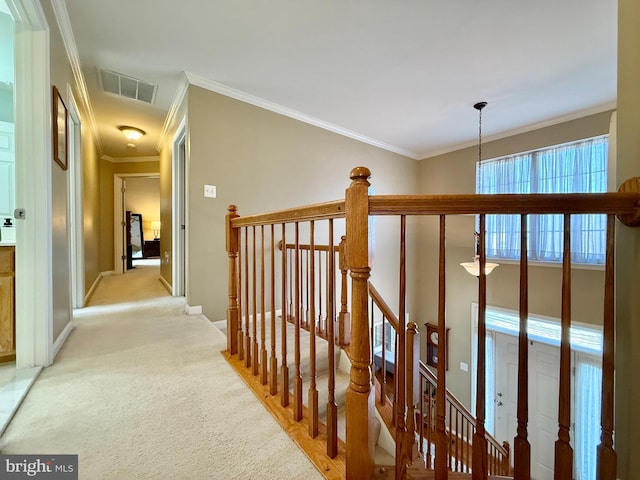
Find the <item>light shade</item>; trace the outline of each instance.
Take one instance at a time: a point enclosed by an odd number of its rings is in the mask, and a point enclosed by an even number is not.
[[[158,239],[159,237],[161,226],[161,222],[159,221],[152,221],[151,224],[151,228],[153,231],[154,235],[154,239]]]
[[[460,264],[467,272],[477,277],[480,275],[480,263],[477,257],[473,262],[464,262]],[[495,268],[499,266],[499,264],[490,262],[485,262],[485,275],[489,275]]]
[[[146,132],[138,128],[129,126],[120,126],[119,129],[129,140],[133,141],[137,140],[146,134]]]

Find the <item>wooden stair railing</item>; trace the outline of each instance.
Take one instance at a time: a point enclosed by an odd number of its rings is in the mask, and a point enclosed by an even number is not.
[[[300,360],[305,321],[302,307],[300,237],[302,224],[309,233],[320,221],[327,224],[329,252],[334,250],[333,220],[345,218],[346,261],[351,279],[350,380],[346,395],[346,441],[338,442],[330,412],[326,428],[320,422],[318,438],[324,438],[323,456],[316,464],[322,471],[333,457],[344,459],[344,465],[334,467],[350,480],[374,478],[374,391],[372,387],[372,351],[369,315],[369,279],[371,275],[369,216],[390,215],[400,217],[400,273],[398,293],[398,336],[413,337],[415,329],[406,329],[406,216],[431,215],[439,218],[437,329],[440,338],[446,338],[446,220],[449,215],[478,215],[480,224],[479,247],[477,369],[475,431],[472,435],[471,469],[473,480],[487,480],[490,470],[490,451],[484,426],[486,357],[485,346],[487,297],[485,235],[486,214],[515,214],[521,217],[523,228],[530,214],[563,214],[565,219],[564,244],[570,245],[570,219],[573,214],[607,214],[607,242],[604,297],[604,329],[601,438],[597,451],[599,480],[616,479],[616,454],[613,446],[614,368],[614,300],[613,269],[615,218],[629,226],[640,225],[640,183],[636,178],[626,182],[618,193],[596,194],[430,195],[368,196],[370,170],[359,166],[351,171],[351,182],[343,200],[241,218],[233,205],[227,215],[227,250],[229,258],[229,291],[227,356],[238,369],[241,364],[260,385],[264,380],[266,340],[270,341],[271,359],[265,389],[271,398],[276,387],[280,395],[280,406],[292,422],[292,427],[309,422],[310,415],[302,402],[301,388],[304,376],[314,385],[315,368],[302,372]],[[555,449],[555,479],[572,478],[573,454],[570,442],[570,306],[571,262],[568,247],[562,257],[562,316],[558,433]],[[414,437],[415,388],[409,378],[417,378],[411,357],[413,349],[397,348],[396,411],[396,454],[395,479],[414,477],[409,444]],[[520,345],[518,371],[517,434],[514,440],[514,477],[530,479],[530,447],[527,437],[527,325],[529,293],[527,255],[523,254],[520,263]],[[451,467],[447,420],[446,349],[441,347],[437,371],[438,385],[432,422],[435,448],[434,479],[445,480]],[[335,256],[330,254],[328,277],[331,293],[321,303],[326,309],[328,339],[336,336],[331,330],[336,317]],[[295,239],[293,261],[283,254],[280,263],[275,261],[273,253],[278,240],[287,246],[287,238]],[[276,314],[278,302],[281,310],[281,358],[277,359]],[[310,349],[316,350],[315,322],[308,322]],[[525,253],[527,242],[526,227],[521,230],[521,244]],[[293,324],[287,323],[287,303],[294,312]],[[289,377],[293,380],[293,406],[289,398]],[[316,433],[313,425],[305,427],[309,439]],[[280,282],[277,286],[272,272],[279,267]],[[331,380],[327,411],[332,409]],[[293,342],[293,363],[287,344]],[[279,383],[277,370],[272,365],[281,363]],[[269,246],[266,252],[263,245],[266,234]],[[261,297],[270,295],[270,307]],[[275,239],[278,228],[282,233],[280,239]],[[270,320],[270,328],[265,327],[267,316]],[[329,354],[330,369],[335,367]],[[315,313],[310,305],[309,317]],[[288,336],[288,324],[293,330]]]
[[[407,388],[407,398],[414,400],[406,402],[406,428],[408,443],[405,447],[404,455],[411,455],[412,450],[411,432],[413,427],[418,440],[417,450],[422,456],[425,468],[433,469],[433,458],[431,452],[434,441],[433,436],[435,429],[435,408],[437,378],[419,358],[419,343],[414,340],[416,332],[415,323],[410,323],[407,328],[406,342],[406,364],[414,367],[404,369]],[[376,381],[376,403],[384,420],[384,408],[387,402],[391,402],[394,414],[387,425],[395,438],[398,406],[395,384],[390,397],[387,383],[388,375],[396,370],[399,320],[377,289],[369,281],[369,293],[372,305],[370,311],[372,330],[372,367]],[[453,472],[471,472],[471,439],[475,429],[476,419],[448,389],[445,393],[446,429],[448,439],[448,462]],[[509,475],[511,471],[509,464],[509,443],[501,444],[488,433],[485,434],[489,450],[489,475]],[[393,338],[389,343],[387,330],[394,332]],[[381,322],[377,321],[377,312],[381,313]],[[392,351],[388,351],[385,345],[393,345]],[[418,398],[422,391],[422,399]],[[389,352],[392,358],[388,358]]]
[[[229,305],[227,313],[227,359],[292,437],[327,478],[344,478],[345,447],[338,434],[336,397],[343,395],[336,392],[337,358],[336,340],[345,341],[344,327],[337,329],[336,320],[348,320],[347,304],[343,302],[341,316],[336,313],[337,304],[345,295],[337,296],[339,285],[346,275],[338,275],[336,255],[326,255],[341,249],[335,242],[334,220],[344,218],[344,201],[327,203],[261,215],[239,217],[236,206],[230,205],[226,219],[227,249],[229,260]],[[319,238],[326,239],[327,245],[315,245]],[[285,251],[278,252],[278,245],[286,245]],[[302,246],[301,237],[310,243]]]

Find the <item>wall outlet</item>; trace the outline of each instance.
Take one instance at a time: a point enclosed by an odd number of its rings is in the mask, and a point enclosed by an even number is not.
[[[204,197],[209,198],[216,198],[216,193],[217,195],[216,189],[217,191],[216,186],[210,185],[204,185]]]
[[[460,370],[466,372],[468,372],[468,364],[464,362],[460,362]]]

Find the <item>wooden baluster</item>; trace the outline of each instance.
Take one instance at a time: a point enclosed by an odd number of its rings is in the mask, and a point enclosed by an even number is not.
[[[448,403],[449,411],[447,416],[448,430],[448,456],[447,463],[449,470],[452,470],[453,456],[453,451],[454,443],[455,439],[453,429],[453,408],[451,402]]]
[[[259,371],[259,347],[257,339],[258,310],[257,307],[257,266],[256,243],[256,227],[252,226],[253,237],[252,250],[253,254],[252,259],[252,332],[253,339],[252,346],[252,375],[258,375]]]
[[[302,387],[303,385],[301,373],[301,345],[300,343],[301,311],[300,270],[300,254],[299,231],[299,223],[295,221],[295,251],[294,255],[295,269],[295,317],[294,321],[295,327],[294,331],[295,353],[294,359],[295,363],[294,390],[294,404],[293,417],[295,421],[301,421],[303,414]]]
[[[309,276],[310,266],[310,258],[311,256],[310,251],[307,251],[305,257],[306,255],[306,260],[305,264],[306,268],[304,277],[306,297],[305,308],[305,314],[304,319],[306,328],[309,329],[310,317],[309,318],[310,310],[309,312],[310,294]]]
[[[485,215],[481,213],[479,223],[480,228],[479,237],[479,288],[478,311],[478,340],[477,353],[478,357],[477,368],[476,397],[476,428],[473,439],[472,458],[472,480],[486,480],[488,475],[487,444],[485,426],[486,359],[486,278],[485,267],[486,263],[485,240]]]
[[[370,171],[364,167],[356,167],[351,172],[350,177],[352,182],[345,195],[345,204],[348,264],[352,281],[352,334],[350,348],[351,363],[350,374],[350,381],[346,396],[346,458],[345,474],[351,480],[370,480],[373,476],[373,467],[375,440],[373,435],[374,413],[374,398],[371,391],[371,376],[370,365],[371,359],[367,303],[368,299],[368,280],[370,276],[369,255],[369,227],[368,223],[369,207],[368,191]]]
[[[438,355],[438,364],[437,369],[438,381],[436,390],[435,453],[435,480],[446,480],[448,467],[447,463],[448,453],[448,441],[445,422],[446,410],[445,402],[446,382],[445,377],[446,353],[444,348],[445,329],[446,296],[445,287],[446,283],[445,262],[445,216],[441,214],[440,219],[439,244],[439,276],[438,299],[438,335],[441,340]]]
[[[334,240],[334,222],[332,218],[329,221],[329,241],[328,258],[329,260],[327,296],[328,301],[327,308],[327,334],[329,362],[328,398],[327,413],[327,454],[330,458],[334,458],[338,454],[337,406],[335,399],[335,335],[334,328],[336,316],[336,308],[335,301],[336,297],[335,278],[336,274],[335,267]]]
[[[245,313],[247,307],[243,300],[243,281],[247,281],[243,277],[243,258],[246,263],[246,258],[244,258],[242,246],[242,229],[238,229],[238,248],[239,252],[238,273],[238,287],[239,311],[237,341],[238,360],[244,361],[245,339],[245,335],[243,327],[243,320]]]
[[[504,448],[506,452],[502,459],[501,470],[500,474],[505,476],[510,474],[510,447],[509,443],[505,441],[504,443],[503,441],[503,448]]]
[[[343,347],[349,344],[350,340],[350,314],[348,311],[348,287],[347,282],[348,268],[346,260],[346,236],[342,236],[339,246],[339,266],[341,273],[341,307],[339,316],[338,333],[338,345]]]
[[[405,395],[406,391],[405,381],[406,367],[406,346],[405,342],[406,306],[406,216],[401,214],[400,221],[400,255],[399,264],[400,268],[399,285],[399,307],[396,355],[396,366],[394,378],[397,399],[396,424],[396,480],[403,479],[406,475],[406,448],[405,444],[406,438],[406,424],[405,420],[406,408],[406,399]]]
[[[615,215],[608,215],[607,220],[605,277],[603,339],[602,372],[601,440],[597,450],[597,479],[602,480],[615,480],[617,473],[617,455],[613,447],[614,417],[614,367],[615,351],[614,347],[615,319],[614,303],[615,299],[614,279]]]
[[[294,314],[293,304],[294,298],[293,287],[294,277],[293,273],[294,261],[292,261],[292,257],[295,252],[291,250],[288,250],[289,260],[288,267],[289,265],[289,279],[288,283],[289,287],[289,307],[287,319],[290,322],[294,322],[293,318]]]
[[[282,265],[281,292],[282,298],[281,302],[282,306],[282,311],[281,324],[282,322],[281,335],[282,361],[281,368],[281,387],[280,391],[281,405],[286,408],[289,404],[289,371],[287,363],[287,336],[286,332],[287,326],[287,312],[286,308],[287,302],[287,259],[286,236],[286,226],[283,222],[282,227],[282,243],[283,247],[282,254]]]
[[[425,438],[424,425],[424,401],[425,383],[424,379],[422,375],[420,375],[419,384],[419,436],[420,442],[419,440],[418,450],[421,455],[425,456],[424,442]],[[428,468],[429,466],[425,462],[425,466]]]
[[[309,425],[309,435],[314,439],[318,434],[319,421],[318,416],[318,392],[316,382],[316,336],[315,313],[315,221],[310,221],[310,256],[312,260],[310,264],[309,275],[310,289],[312,293],[311,302],[309,306],[309,315],[307,318],[311,319],[309,326],[310,332],[310,385],[308,395],[308,406],[310,414]]]
[[[271,257],[270,255],[271,262],[271,282],[270,280],[271,288],[271,336],[270,340],[271,344],[271,349],[269,379],[270,395],[276,395],[278,388],[278,380],[277,376],[278,366],[276,351],[276,296],[275,273],[276,268],[275,261],[275,225],[271,224]]]
[[[238,352],[237,343],[239,329],[238,328],[239,315],[238,294],[238,283],[239,233],[238,229],[232,227],[231,222],[233,219],[239,217],[236,205],[229,205],[225,220],[226,232],[226,249],[229,260],[228,283],[228,294],[229,298],[227,312],[227,350],[230,355],[234,355]]]
[[[249,299],[249,247],[248,249],[249,240],[248,233],[249,227],[245,227],[245,293],[245,302],[244,300],[245,308],[245,346],[244,351],[245,353],[244,364],[246,368],[251,367],[252,359],[252,351],[251,328],[250,317],[251,315]]]
[[[317,318],[318,325],[318,329],[320,336],[324,338],[326,337],[323,330],[323,294],[324,284],[322,278],[322,268],[323,264],[322,257],[322,251],[318,251],[318,287],[319,301],[318,305],[319,307],[318,320]]]
[[[266,343],[266,323],[265,300],[265,239],[264,224],[261,227],[261,301],[261,342],[260,377],[262,385],[266,385],[268,381],[268,371]]]
[[[517,434],[514,440],[514,480],[531,480],[530,469],[531,448],[528,439],[528,376],[528,286],[527,214],[522,214],[521,219],[521,234],[520,283],[520,297],[519,316],[520,320],[519,341],[517,419]]]
[[[398,393],[397,395],[398,384],[396,372],[394,370],[394,384],[392,408],[392,426],[397,428],[398,422]],[[395,344],[393,365],[398,366],[398,352],[400,347],[398,343],[398,337],[396,334],[394,344]],[[383,332],[384,330],[384,323],[386,319],[383,313]],[[391,332],[392,330],[392,326],[389,330]]]
[[[374,342],[375,336],[374,332],[375,320],[375,307],[373,299],[371,299],[370,304],[370,347],[372,355],[370,363],[370,367],[374,377],[376,374],[375,357],[374,350]],[[384,406],[384,385],[382,381],[380,384],[380,403]]]
[[[564,235],[562,281],[561,330],[560,362],[559,398],[558,421],[558,438],[555,445],[554,480],[572,479],[573,450],[570,444],[571,398],[571,358],[570,335],[571,313],[571,248],[570,221],[572,217],[568,214],[564,214]]]
[[[456,467],[456,471],[460,471],[461,459],[460,457],[461,453],[461,444],[463,439],[461,435],[460,424],[460,412],[456,410],[455,415],[455,436],[456,440],[455,451]]]
[[[414,449],[416,425],[415,424],[415,398],[414,383],[417,373],[416,364],[417,360],[416,355],[419,357],[419,346],[416,341],[417,327],[415,323],[411,322],[407,326],[406,345],[407,352],[406,355],[406,388],[407,412],[405,450],[405,456],[409,465],[414,459],[413,456]]]

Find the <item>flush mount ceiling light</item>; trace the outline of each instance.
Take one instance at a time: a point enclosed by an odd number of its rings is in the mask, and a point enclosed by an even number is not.
[[[121,126],[117,128],[130,140],[133,141],[137,140],[146,134],[146,132],[138,128],[129,126]]]

